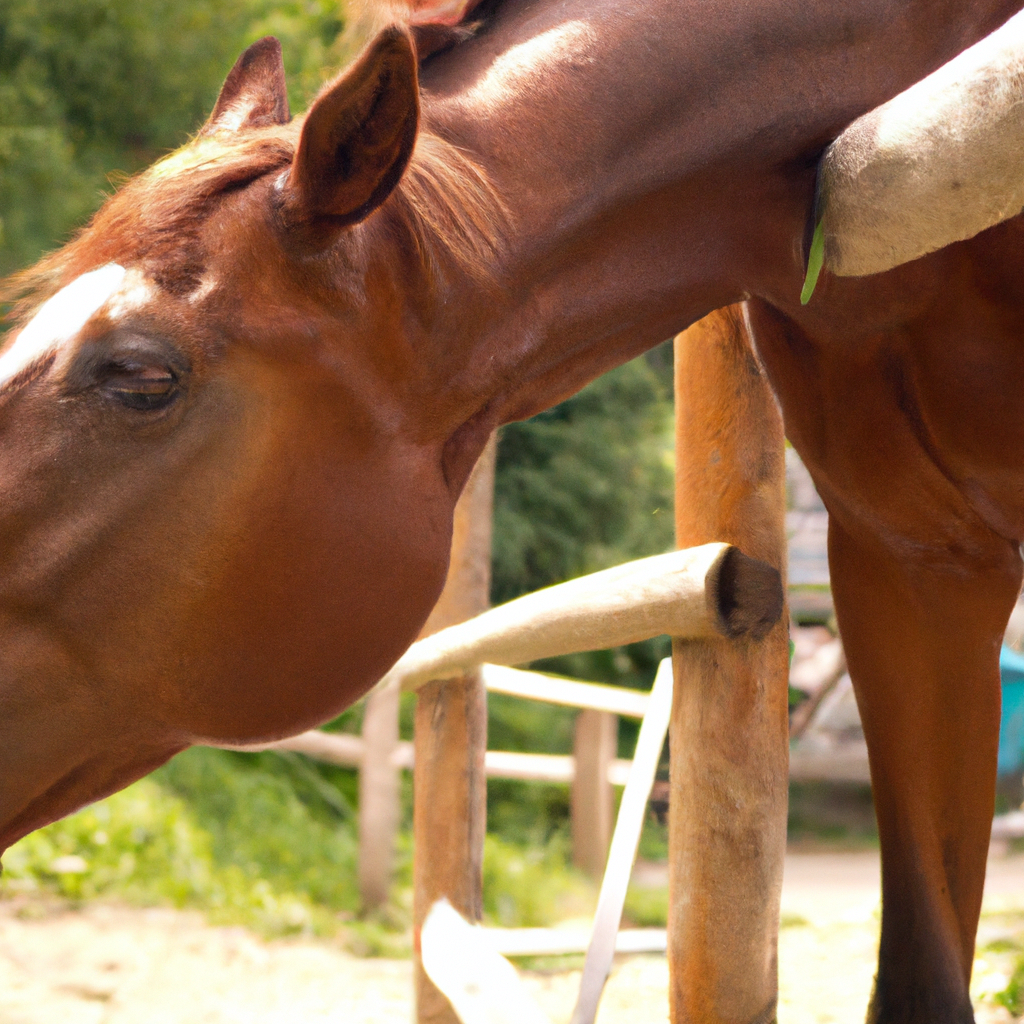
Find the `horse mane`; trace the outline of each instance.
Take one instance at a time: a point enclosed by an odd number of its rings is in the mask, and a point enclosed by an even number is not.
[[[71,241],[28,269],[0,281],[0,302],[13,304],[8,319],[18,324],[28,321],[40,304],[82,273],[108,262],[143,264],[159,286],[175,294],[188,294],[200,286],[206,257],[200,239],[201,225],[225,196],[291,164],[304,118],[299,116],[287,125],[201,135],[137,175],[127,179]],[[408,240],[434,281],[452,266],[478,279],[490,279],[507,220],[507,212],[484,172],[465,151],[437,135],[421,129],[409,165],[393,193],[364,224],[382,223]]]
[[[380,215],[402,226],[413,241],[424,265],[435,280],[443,277],[447,266],[452,265],[482,282],[491,282],[508,223],[508,211],[483,169],[462,149],[433,133],[420,131],[409,166],[391,197],[381,206]]]
[[[484,19],[479,15],[502,0],[349,0],[348,9],[351,20],[353,38],[369,37],[389,25],[402,24],[414,34],[421,62],[442,46],[447,46],[472,36]]]

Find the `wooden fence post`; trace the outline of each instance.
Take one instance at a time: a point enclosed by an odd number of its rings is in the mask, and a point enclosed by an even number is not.
[[[612,834],[614,801],[611,783],[608,778],[609,768],[616,756],[618,716],[605,712],[585,708],[577,716],[575,724],[574,753],[574,773],[571,794],[572,857],[574,865],[599,880],[604,870]]]
[[[414,731],[414,916],[416,1021],[420,1024],[460,1024],[446,997],[427,978],[419,958],[419,938],[426,915],[436,900],[444,896],[470,922],[482,917],[482,859],[486,820],[486,794],[485,759],[487,735],[486,692],[479,671],[444,683],[429,683],[418,691]],[[469,618],[486,609],[489,603],[490,561],[495,453],[493,437],[475,468],[456,509],[451,562],[444,591],[423,631],[424,636]]]
[[[362,911],[370,912],[384,905],[388,900],[392,878],[396,835],[400,821],[400,769],[394,764],[393,757],[399,738],[399,707],[401,694],[398,686],[372,691],[365,706],[362,730],[364,746],[359,775],[359,882]]]
[[[761,640],[674,642],[675,689],[671,733],[669,958],[671,1024],[767,1024],[775,1019],[777,996],[777,929],[785,848],[788,787],[788,614]],[[675,339],[677,431],[677,543],[683,547],[714,540],[728,542],[784,571],[784,439],[778,407],[746,338],[741,305],[717,311]]]

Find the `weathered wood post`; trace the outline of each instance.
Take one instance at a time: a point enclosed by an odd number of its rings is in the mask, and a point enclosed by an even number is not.
[[[399,708],[401,692],[397,686],[373,691],[367,700],[362,727],[364,750],[359,772],[359,882],[362,912],[372,912],[387,903],[393,874],[395,844],[400,818],[400,771],[392,759],[399,740]]]
[[[487,733],[486,691],[478,671],[461,678],[426,685],[418,691],[414,730],[414,938],[417,955],[415,982],[417,1024],[460,1024],[447,1000],[428,979],[419,960],[419,938],[426,915],[437,898],[446,897],[467,920],[479,920],[482,915],[482,859],[486,820],[486,780],[484,767]],[[478,614],[488,607],[495,454],[493,438],[474,470],[456,509],[451,561],[446,587],[421,635],[425,636]]]
[[[775,1019],[777,995],[777,931],[786,835],[788,744],[788,616],[784,616],[762,639],[674,642],[675,690],[671,734],[669,963],[671,1022],[678,1024],[764,1024]],[[742,306],[716,311],[675,339],[677,431],[677,543],[682,547],[720,539],[784,571],[784,440],[779,410],[744,332]]]
[[[571,794],[571,817],[572,857],[574,865],[599,880],[603,874],[612,834],[614,803],[612,788],[608,778],[609,768],[616,755],[618,718],[615,714],[585,708],[576,716],[574,741],[574,773]]]

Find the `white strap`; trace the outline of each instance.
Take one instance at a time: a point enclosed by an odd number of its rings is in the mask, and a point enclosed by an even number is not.
[[[628,780],[622,797],[600,894],[590,943],[584,965],[579,996],[572,1018],[572,1024],[593,1024],[603,989],[612,965],[625,898],[649,799],[671,715],[673,683],[671,658],[661,661],[653,686],[647,712],[642,723]]]

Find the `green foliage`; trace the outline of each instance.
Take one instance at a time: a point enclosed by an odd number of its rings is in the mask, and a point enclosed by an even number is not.
[[[154,776],[166,789],[186,801],[197,824],[209,835],[214,862],[218,868],[235,870],[251,885],[263,880],[276,892],[302,892],[316,905],[335,910],[356,911],[355,871],[357,848],[354,814],[342,789],[325,778],[332,771],[295,756],[284,761],[279,754],[245,755],[196,747],[175,758]]]
[[[99,187],[95,172],[76,161],[75,150],[60,120],[58,104],[52,92],[38,83],[33,61],[25,60],[10,64],[0,43],[0,272],[6,273],[31,263],[44,249],[51,247],[90,212],[94,204],[92,193]]]
[[[211,889],[213,866],[210,837],[199,828],[182,801],[168,794],[152,779],[146,779],[125,790],[62,821],[29,835],[11,848],[4,857],[3,888],[9,891],[48,887],[69,898],[87,898],[113,891],[140,902],[169,901],[179,906],[189,904]]]
[[[492,834],[485,838],[483,869],[484,912],[487,923],[508,927],[537,927],[550,925],[561,919],[592,913],[595,900],[594,886],[567,866],[565,841],[557,837],[545,844],[526,847],[508,842]]]
[[[5,854],[0,893],[48,890],[74,900],[106,895],[144,904],[164,903],[205,909],[215,921],[243,922],[273,935],[297,931],[333,932],[357,907],[355,826],[294,778],[287,762],[261,764],[261,760],[196,747],[126,790],[26,837]]]
[[[0,0],[0,272],[6,273],[31,263],[44,251],[59,244],[98,207],[113,173],[133,173],[184,142],[207,117],[224,77],[244,47],[266,33],[281,37],[293,103],[301,110],[327,72],[337,69],[344,57],[337,0],[192,0],[188,3],[155,0]]]
[[[986,943],[982,949],[983,953],[1011,953],[1021,951],[1021,944],[1017,940],[1005,937],[1001,937]]]
[[[497,603],[582,574],[669,549],[673,542],[673,410],[671,398],[671,344],[667,344],[606,374],[573,397],[527,421],[504,426],[499,441],[495,495],[492,600]],[[542,842],[567,826],[568,787],[493,780],[489,790],[488,827],[507,837],[529,835]],[[490,701],[490,745],[495,749],[571,753],[574,714],[566,709],[494,697]],[[586,652],[540,661],[531,667],[567,676],[648,689],[659,662],[671,652],[668,638],[663,637],[613,650]],[[639,723],[624,718],[619,725],[619,755],[631,758]]]
[[[343,923],[349,948],[363,955],[408,955],[409,835],[403,836],[399,887],[395,905],[373,919],[355,922],[356,830],[352,819],[314,797],[320,786],[305,788],[286,761],[195,748],[124,791],[26,837],[5,853],[0,896],[47,891],[77,902],[105,895],[144,905],[165,903],[204,910],[215,922],[243,923],[271,935],[298,932],[333,934]],[[484,909],[489,922],[510,926],[547,925],[561,918],[592,912],[595,895],[592,884],[567,866],[564,837],[527,847],[489,835],[484,846]]]
[[[647,359],[640,358],[609,372],[571,398],[529,420],[504,426],[499,441],[495,499],[492,599],[497,604],[533,590],[624,561],[671,548],[673,535],[672,502],[673,471],[672,408],[664,385]]]
[[[994,995],[995,1001],[1004,1007],[1016,1018],[1024,1014],[1024,958],[1019,958],[1014,969],[1006,988]]]
[[[638,857],[643,860],[650,861],[667,861],[668,853],[668,831],[667,818],[665,823],[659,822],[653,813],[649,810],[644,822],[638,848]]]
[[[570,787],[565,784],[545,783],[503,779],[490,779],[488,783],[487,824],[488,832],[512,843],[543,846],[557,837],[564,837],[569,827],[570,803]],[[533,742],[522,744],[527,752],[535,751],[539,744],[536,737]],[[496,744],[490,744],[491,749],[500,749]],[[497,717],[492,714],[491,722]]]
[[[344,0],[246,0],[245,5],[252,15],[258,15],[246,28],[245,46],[266,34],[280,39],[287,76],[290,103],[293,113],[304,111],[323,83],[337,73],[350,60],[352,42],[345,33]]]
[[[668,896],[668,887],[644,887],[632,886],[628,889],[624,909],[624,916],[633,925],[639,927],[665,927],[667,922]]]
[[[501,694],[488,694],[488,709],[490,714],[488,743],[491,749],[559,754],[572,752],[573,734],[576,713],[574,709],[527,700]]]
[[[780,916],[779,926],[780,930],[791,928],[810,927],[810,922],[800,914],[783,912]]]

